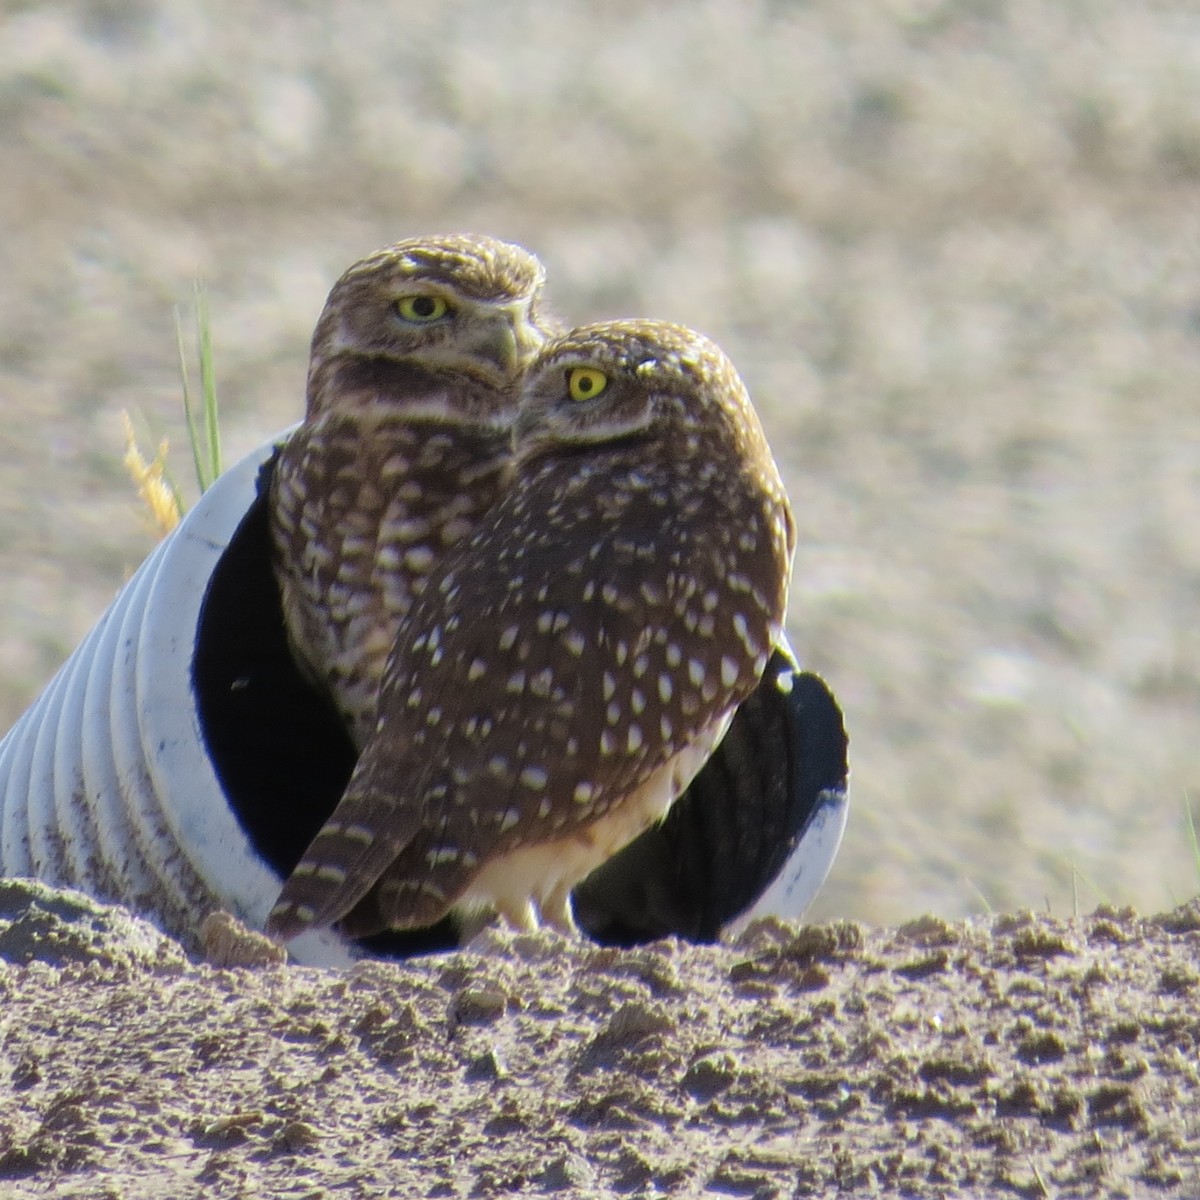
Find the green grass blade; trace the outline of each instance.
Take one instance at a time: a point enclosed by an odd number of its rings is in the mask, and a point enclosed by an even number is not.
[[[180,314],[177,306],[174,311],[184,409],[195,474],[201,494],[205,489],[205,475],[201,452],[200,437],[197,425],[187,366],[187,357]]]
[[[195,286],[196,319],[199,337],[201,384],[203,396],[204,423],[208,473],[207,482],[201,485],[202,491],[213,484],[222,472],[222,459],[219,420],[219,411],[213,362],[211,330],[207,298],[203,284],[198,281]]]
[[[1080,869],[1072,857],[1070,864],[1075,911],[1075,916],[1079,915],[1078,908],[1080,903],[1077,882],[1082,882],[1088,890],[1092,891],[1096,904],[1103,904],[1114,905],[1118,902],[1110,894],[1105,892],[1089,875]]]
[[[982,891],[969,877],[963,876],[962,881],[978,900],[981,904],[985,913],[990,916],[994,914],[995,911],[985,895]]]
[[[1196,823],[1189,794],[1185,793],[1183,799],[1185,822],[1194,869],[1196,873],[1198,886],[1200,884],[1200,838],[1198,838]]]

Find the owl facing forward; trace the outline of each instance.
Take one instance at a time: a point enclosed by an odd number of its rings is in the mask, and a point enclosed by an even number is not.
[[[787,497],[749,398],[729,361],[713,343],[679,326],[631,321],[585,327],[547,342],[529,368],[516,423],[515,480],[475,530],[440,561],[400,629],[380,696],[378,720],[340,803],[287,881],[267,925],[280,938],[338,921],[349,934],[429,925],[451,910],[494,907],[517,927],[572,926],[569,892],[580,879],[664,815],[720,740],[736,708],[756,686],[783,623],[795,531]]]
[[[519,380],[528,359],[545,336],[537,308],[544,276],[540,262],[518,246],[487,238],[460,235],[404,240],[354,264],[333,287],[313,335],[305,420],[282,448],[272,475],[269,505],[274,570],[280,591],[289,645],[300,668],[330,697],[359,748],[373,727],[379,682],[400,621],[446,549],[470,531],[499,495],[510,466],[511,424],[516,414]]]

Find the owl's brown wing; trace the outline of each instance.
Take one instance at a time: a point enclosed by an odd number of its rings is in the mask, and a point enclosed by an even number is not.
[[[681,555],[677,584],[664,571],[664,552],[627,534],[616,545],[597,537],[601,552],[587,557],[586,572],[555,561],[550,530],[541,554],[538,539],[527,540],[517,575],[523,587],[498,593],[495,573],[457,580],[456,606],[463,623],[445,620],[431,654],[428,641],[414,646],[410,673],[398,672],[383,702],[392,713],[416,691],[422,707],[437,714],[439,739],[428,747],[428,759],[448,765],[432,774],[421,803],[422,827],[342,926],[356,936],[390,927],[413,928],[438,920],[485,868],[522,851],[571,854],[578,839],[594,842],[592,866],[641,831],[647,818],[632,807],[643,784],[655,788],[656,817],[686,783],[712,744],[704,740],[754,686],[761,664],[742,647],[710,652],[688,633],[689,613],[703,619],[704,574],[720,565],[706,544],[689,553],[688,538],[679,535],[668,553]],[[680,783],[655,773],[684,771]]]
[[[380,699],[381,723],[365,749],[342,800],[286,883],[267,928],[283,938],[341,919],[387,875],[386,900],[379,892],[349,923],[354,932],[428,924],[444,914],[482,863],[521,844],[595,820],[612,800],[635,786],[666,754],[659,735],[630,737],[629,708],[642,705],[626,677],[634,661],[649,656],[656,618],[638,588],[635,565],[623,551],[590,565],[602,579],[622,578],[621,594],[601,585],[589,588],[581,577],[530,561],[528,545],[521,590],[493,569],[448,574],[454,598],[422,596],[400,634]]]

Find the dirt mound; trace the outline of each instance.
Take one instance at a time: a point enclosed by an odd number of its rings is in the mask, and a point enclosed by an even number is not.
[[[1200,905],[1151,919],[1109,909],[1070,921],[1025,914],[954,924],[930,918],[874,933],[850,923],[808,927],[761,921],[733,945],[699,947],[670,941],[627,952],[567,942],[553,935],[484,934],[470,951],[394,964],[367,962],[345,974],[305,969],[218,970],[169,955],[33,961],[0,969],[5,1029],[0,1059],[0,1191],[14,1197],[446,1196],[614,1193],[791,1197],[846,1190],[915,1196],[1194,1196],[1200,1192],[1200,1017],[1196,1016]]]

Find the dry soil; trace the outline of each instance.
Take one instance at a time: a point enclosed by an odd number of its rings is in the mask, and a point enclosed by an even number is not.
[[[842,856],[815,915],[891,924],[931,910],[947,918],[1047,904],[1057,915],[1105,901],[1157,912],[1196,894],[1198,870],[1184,833],[1183,806],[1200,781],[1200,403],[1200,20],[1190,0],[1046,2],[1035,0],[657,0],[279,5],[266,0],[60,0],[3,5],[0,32],[0,729],[26,707],[150,545],[120,464],[122,407],[172,435],[174,473],[194,496],[180,418],[173,307],[189,312],[193,279],[207,280],[228,457],[236,457],[300,417],[308,339],[329,286],[351,261],[400,236],[438,229],[478,229],[525,242],[547,261],[552,305],[572,320],[639,314],[683,321],[716,336],[748,378],[797,507],[800,533],[789,633],[807,665],[829,679],[848,713],[855,807]]]
[[[124,913],[76,896],[9,882],[0,887],[0,1195],[88,1200],[552,1195],[803,1197],[848,1193],[926,1197],[1194,1197],[1200,1194],[1200,906],[1149,919],[1110,909],[1067,921],[1026,914],[948,924],[933,917],[873,933],[852,922],[807,926],[761,921],[731,945],[693,946],[669,941],[626,952],[568,942],[556,935],[483,934],[472,950],[400,963],[365,963],[345,973],[277,966],[223,970],[187,962],[178,946]]]

